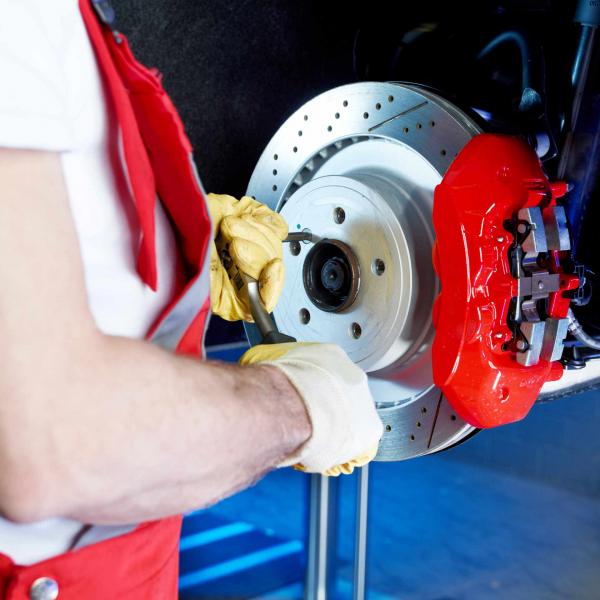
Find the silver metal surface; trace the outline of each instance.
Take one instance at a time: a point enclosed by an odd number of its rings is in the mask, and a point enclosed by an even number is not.
[[[290,232],[284,241],[285,243],[294,242],[311,242],[313,237],[311,231],[303,231],[301,232]]]
[[[336,539],[337,519],[337,495],[339,484],[338,478],[314,474],[310,476],[309,493],[309,519],[307,537],[308,541],[306,577],[304,599],[309,600],[328,600],[334,597],[335,576],[335,546],[332,542]]]
[[[59,595],[59,588],[58,583],[54,579],[47,577],[39,577],[32,584],[29,591],[29,596],[30,600],[56,600]]]
[[[541,354],[541,358],[548,361],[554,361],[561,359],[564,347],[564,340],[568,332],[569,318],[559,319],[547,318],[545,322],[545,328]]]
[[[567,251],[571,249],[570,238],[565,210],[563,206],[554,206],[552,210],[547,212],[544,220],[544,224],[547,240],[547,245],[550,250]]]
[[[249,304],[252,316],[256,325],[260,331],[263,337],[274,331],[278,331],[270,315],[263,305],[260,296],[258,280],[240,272],[245,281],[247,289]]]
[[[531,366],[537,364],[540,358],[544,340],[545,322],[539,321],[537,322],[525,322],[520,325],[520,330],[524,337],[528,345],[527,349],[523,352],[517,352],[516,359],[518,363],[524,366]]]
[[[345,309],[334,314],[320,310],[314,304],[303,274],[310,246],[299,253],[285,252],[286,284],[274,314],[279,326],[299,340],[319,342],[326,331],[327,340],[340,345],[363,370],[372,373],[383,370],[392,371],[418,353],[432,336],[431,309],[438,290],[431,265],[432,236],[424,217],[390,180],[361,174],[350,177],[326,175],[313,179],[293,194],[280,212],[288,221],[312,229],[314,241],[331,240],[350,248],[360,267],[360,286],[345,305]],[[367,149],[376,152],[379,144],[385,144],[387,151],[396,149],[386,142],[373,142],[351,147],[339,153],[336,160],[346,156],[346,165],[356,164]],[[343,207],[345,218],[340,224],[334,220],[335,208]],[[301,310],[310,310],[311,319],[307,324],[297,318]],[[383,262],[384,270],[380,275],[375,267],[378,260]],[[355,335],[356,323],[361,329],[360,337]]]
[[[365,600],[367,587],[366,582],[368,519],[369,468],[368,463],[358,470],[357,481],[356,504],[355,541],[354,566],[353,589],[353,600]]]
[[[547,252],[547,244],[542,213],[540,207],[530,207],[518,210],[518,219],[529,223],[531,227],[530,232],[522,244],[523,251],[527,253],[534,253]]]
[[[321,315],[313,305],[300,306],[303,288],[296,279],[310,245],[301,244],[296,257],[286,247],[286,286],[274,316],[279,327],[302,341],[332,341],[340,344],[369,373],[370,386],[386,428],[377,460],[400,460],[438,451],[463,439],[474,430],[455,414],[433,384],[430,353],[432,337],[431,310],[437,287],[430,260],[434,235],[431,219],[433,190],[459,151],[480,129],[474,121],[455,106],[431,92],[412,85],[393,83],[358,83],[330,90],[305,104],[282,125],[261,156],[248,187],[248,194],[289,216],[298,215],[303,218],[289,221],[290,231],[310,230],[315,242],[324,237],[337,237],[349,245],[358,256],[362,275],[357,301],[345,313]],[[329,210],[337,197],[346,217],[338,224]],[[253,327],[246,327],[250,343],[256,343],[258,337]],[[301,309],[311,311],[309,320]],[[357,337],[355,323],[361,327]]]

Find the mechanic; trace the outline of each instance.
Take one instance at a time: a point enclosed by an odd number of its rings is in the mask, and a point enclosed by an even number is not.
[[[228,319],[250,319],[247,299],[238,295],[219,259],[202,191],[189,158],[188,143],[179,120],[156,75],[135,62],[124,37],[108,28],[110,7],[104,2],[69,0],[3,0],[0,24],[0,71],[4,77],[0,101],[0,279],[0,337],[3,347],[0,375],[0,598],[25,599],[175,598],[177,594],[177,560],[181,513],[211,504],[247,486],[275,467],[293,465],[310,472],[345,473],[373,458],[382,430],[363,372],[336,346],[291,344],[255,347],[243,357],[244,366],[199,361],[207,316],[209,275],[213,311]],[[209,204],[219,248],[225,244],[239,269],[260,280],[263,303],[272,310],[283,285],[282,240],[288,234],[284,219],[252,199],[210,195]]]

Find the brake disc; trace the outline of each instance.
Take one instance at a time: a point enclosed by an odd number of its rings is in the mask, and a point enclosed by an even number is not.
[[[313,242],[285,245],[286,286],[273,316],[280,330],[302,341],[330,342],[340,345],[369,376],[369,383],[385,429],[377,460],[401,460],[435,452],[458,443],[474,432],[474,428],[459,418],[434,384],[431,369],[432,305],[439,290],[431,262],[434,233],[432,222],[433,191],[460,150],[481,130],[475,121],[445,99],[418,86],[395,83],[359,83],[340,87],[319,95],[300,108],[278,130],[259,159],[247,192],[284,215],[292,231],[311,230]],[[254,325],[246,328],[251,344],[260,339]]]

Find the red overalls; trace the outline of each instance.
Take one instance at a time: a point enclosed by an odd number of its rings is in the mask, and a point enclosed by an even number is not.
[[[155,249],[154,206],[159,197],[174,227],[186,273],[186,282],[147,335],[150,340],[178,352],[202,357],[204,329],[210,307],[209,286],[209,243],[211,239],[211,226],[202,188],[193,165],[190,144],[177,113],[162,87],[158,75],[138,63],[132,55],[125,37],[116,33],[99,21],[91,0],[79,0],[80,10],[92,43],[107,93],[121,129],[122,153],[142,232],[137,265],[140,276],[151,288],[156,289],[157,271]],[[0,554],[0,600],[52,600],[173,599],[177,597],[178,553],[181,516],[141,525],[127,534],[91,545],[27,567],[14,564],[9,557]]]

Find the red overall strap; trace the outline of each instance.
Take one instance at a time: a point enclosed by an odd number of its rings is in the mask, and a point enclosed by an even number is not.
[[[81,13],[114,107],[121,130],[124,158],[127,164],[129,179],[142,233],[137,265],[141,278],[155,291],[157,283],[157,274],[155,244],[155,211],[156,192],[154,176],[135,116],[128,93],[115,66],[104,38],[104,31],[98,20],[89,0],[80,0],[79,4]]]
[[[143,236],[139,262],[141,275],[150,286],[156,288],[156,262],[154,244],[154,200],[157,193],[176,230],[178,242],[185,262],[188,279],[184,287],[152,328],[149,336],[153,341],[181,353],[201,355],[204,330],[210,306],[209,295],[209,243],[212,236],[210,219],[201,185],[192,159],[191,146],[177,111],[162,86],[158,75],[137,62],[133,56],[125,37],[100,24],[90,0],[79,0],[80,9],[101,70],[116,107],[118,120],[122,130],[125,160],[142,225]],[[144,265],[151,265],[151,270],[143,271]],[[150,259],[145,259],[147,251],[151,253]]]

